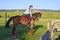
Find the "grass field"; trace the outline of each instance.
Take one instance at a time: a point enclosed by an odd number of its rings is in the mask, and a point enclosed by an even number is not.
[[[42,36],[47,30],[47,22],[48,22],[52,21],[49,19],[60,19],[59,15],[60,17],[60,12],[41,12],[42,16],[40,20],[39,18],[39,21],[35,22],[34,31],[34,32],[33,36],[30,36],[29,33],[29,27],[20,25],[17,26],[16,35],[16,40],[40,40],[40,39]],[[12,25],[11,27],[10,25],[11,28],[8,30],[6,30],[4,26],[5,26],[5,19],[3,18],[0,18],[0,40],[12,40],[11,33]],[[24,13],[22,12],[7,12],[7,15],[11,16],[9,17],[17,15],[22,15]],[[0,12],[0,16],[1,15],[4,17],[5,16],[4,13],[6,12]],[[57,35],[57,33],[60,34],[59,32],[54,32],[54,35]]]

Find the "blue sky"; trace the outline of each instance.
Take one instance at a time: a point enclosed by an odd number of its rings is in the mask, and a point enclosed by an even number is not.
[[[28,8],[29,5],[33,5],[35,9],[49,9],[56,10],[60,10],[60,0],[0,0],[0,9],[24,9]]]

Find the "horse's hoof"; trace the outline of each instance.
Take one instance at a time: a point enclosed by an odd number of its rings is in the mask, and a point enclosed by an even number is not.
[[[30,30],[30,36],[34,35],[33,34],[32,30]]]

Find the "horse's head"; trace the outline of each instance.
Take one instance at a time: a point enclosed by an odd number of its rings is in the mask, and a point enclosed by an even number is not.
[[[35,18],[35,20],[39,20],[41,16],[41,14],[42,13],[38,12],[33,14]]]

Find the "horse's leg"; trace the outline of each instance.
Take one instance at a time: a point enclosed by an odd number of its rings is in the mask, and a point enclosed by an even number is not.
[[[30,25],[30,33],[31,37],[33,34],[33,27],[32,26],[34,25]]]
[[[34,21],[32,19],[30,22],[30,34],[32,37],[33,33],[33,29]]]
[[[13,20],[13,24],[12,31],[12,37],[15,38],[16,36],[16,27],[18,24],[19,23],[15,20]]]
[[[16,32],[16,27],[13,27],[12,30],[12,37],[15,38]]]

